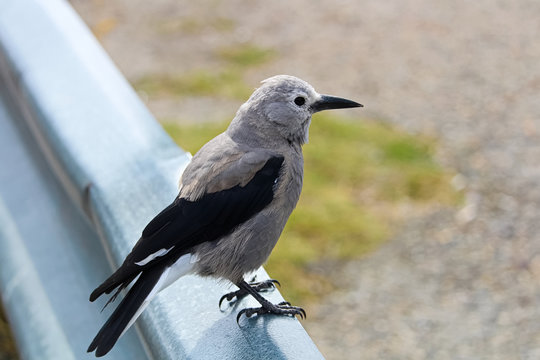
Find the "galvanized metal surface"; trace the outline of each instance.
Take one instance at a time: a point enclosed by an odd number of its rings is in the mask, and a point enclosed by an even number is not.
[[[150,114],[69,5],[59,0],[0,0],[0,163],[4,164],[0,176],[0,291],[23,358],[30,359],[90,358],[85,349],[111,310],[100,311],[106,299],[94,304],[88,302],[88,295],[112,270],[108,264],[118,264],[137,240],[145,224],[175,197],[177,178],[190,157],[175,145]],[[240,328],[236,323],[236,313],[244,306],[258,305],[251,298],[221,312],[217,306],[218,297],[231,289],[227,284],[194,277],[185,277],[161,293],[138,321],[138,331],[129,330],[108,356],[112,359],[179,359],[315,359],[323,357],[297,320],[283,317],[264,317],[242,321]],[[280,301],[282,296],[276,291],[269,295],[271,301]],[[259,276],[267,276],[261,268]]]

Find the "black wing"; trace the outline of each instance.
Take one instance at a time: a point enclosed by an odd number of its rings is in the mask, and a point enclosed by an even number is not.
[[[265,208],[273,200],[275,185],[278,180],[284,159],[281,155],[269,159],[265,164],[244,187],[238,185],[229,189],[205,195],[195,201],[178,198],[154,218],[143,231],[142,236],[125,260],[120,268],[91,294],[89,301],[93,301],[103,293],[109,293],[119,286],[125,287],[142,271],[153,266],[159,262],[175,260],[180,255],[188,252],[194,246],[203,242],[216,240],[229,233],[237,226]],[[137,265],[136,262],[140,262],[161,249],[170,250],[170,254],[156,258],[143,265]]]

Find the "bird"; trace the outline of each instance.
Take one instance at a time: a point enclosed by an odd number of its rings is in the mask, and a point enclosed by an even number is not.
[[[241,105],[227,129],[204,145],[191,159],[180,178],[178,196],[147,224],[138,240],[119,268],[90,294],[92,302],[102,295],[114,293],[107,302],[106,306],[134,281],[133,285],[94,338],[87,350],[99,357],[108,353],[122,335],[135,321],[156,294],[184,275],[190,274],[227,280],[240,289],[223,296],[218,304],[251,295],[260,303],[260,307],[242,309],[237,316],[237,323],[242,315],[248,316],[269,314],[305,317],[305,310],[285,302],[273,304],[260,294],[280,283],[272,278],[258,283],[245,281],[244,276],[256,270],[266,262],[299,199],[303,181],[303,159],[302,146],[309,141],[309,128],[313,114],[325,110],[362,107],[360,103],[339,97],[319,94],[305,81],[291,75],[277,75],[263,81],[245,103]]]

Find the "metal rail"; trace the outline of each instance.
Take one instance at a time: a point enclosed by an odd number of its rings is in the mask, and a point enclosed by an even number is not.
[[[100,311],[105,299],[96,304],[88,301],[89,294],[125,256],[138,238],[145,224],[175,196],[177,178],[190,157],[175,145],[145,107],[82,22],[67,3],[61,0],[0,0],[0,182],[0,292],[22,359],[79,359],[92,357],[85,352],[88,344],[112,310]],[[239,327],[236,322],[236,312],[244,306],[257,305],[249,298],[234,307],[221,312],[216,304],[221,295],[231,289],[227,285],[196,277],[185,277],[161,293],[143,314],[134,329],[127,332],[107,357],[113,359],[317,359],[323,357],[297,320],[291,318],[263,317],[246,321]],[[268,296],[273,301],[281,301],[280,293],[275,291]],[[257,275],[267,277],[262,268]]]

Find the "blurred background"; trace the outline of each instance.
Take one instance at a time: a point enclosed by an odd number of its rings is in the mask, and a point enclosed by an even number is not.
[[[305,184],[301,200],[266,268],[271,276],[280,280],[285,298],[306,308],[309,318],[302,323],[327,359],[540,359],[540,221],[540,100],[540,1],[362,1],[286,1],[256,2],[244,0],[173,1],[111,0],[71,0],[70,2],[159,121],[183,149],[192,152],[223,130],[260,80],[278,74],[295,75],[311,83],[320,92],[349,98],[364,104],[366,108],[315,115],[311,128],[310,143],[305,146]]]

